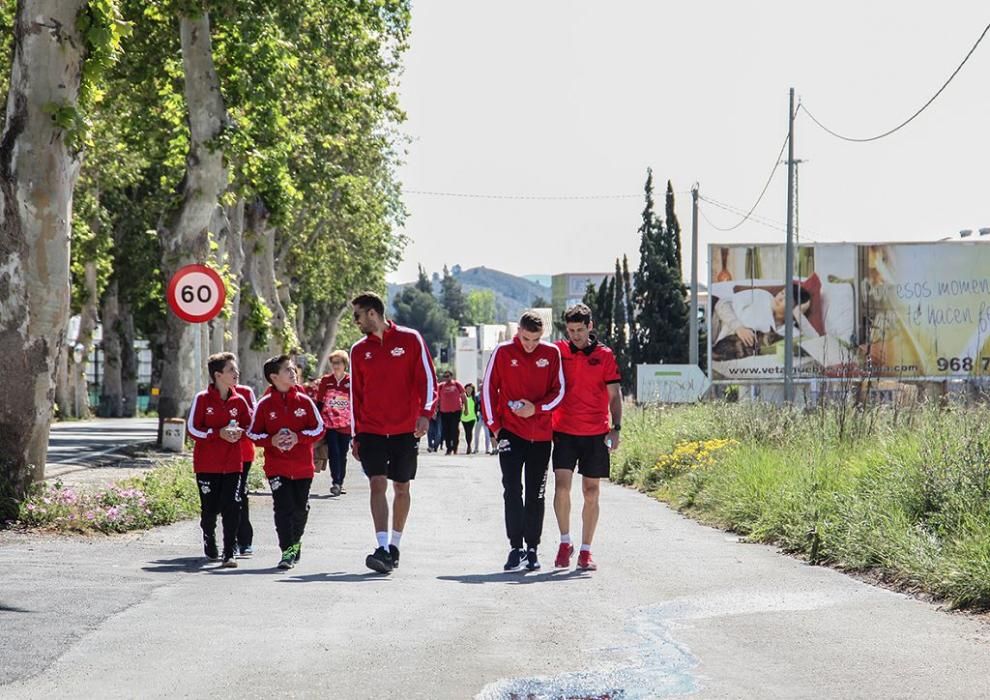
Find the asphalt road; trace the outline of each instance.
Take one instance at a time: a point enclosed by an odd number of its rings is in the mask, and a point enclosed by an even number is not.
[[[155,441],[157,437],[158,418],[119,418],[61,422],[53,423],[50,432],[46,473],[48,478],[111,461],[115,453],[121,449],[135,444]]]
[[[495,457],[422,457],[400,569],[387,578],[366,571],[362,562],[374,543],[364,480],[352,466],[345,496],[330,500],[327,474],[318,478],[301,563],[289,572],[278,572],[269,498],[253,496],[257,555],[232,571],[201,561],[197,524],[188,522],[138,535],[108,538],[57,538],[0,533],[0,698],[170,697],[497,698],[639,699],[684,696],[711,698],[975,698],[989,695],[990,629],[979,619],[941,612],[932,605],[868,585],[828,569],[814,567],[689,521],[642,494],[611,485],[602,490],[603,515],[595,551],[599,572],[554,571],[550,566],[558,537],[548,507],[543,571],[505,574],[499,474]]]

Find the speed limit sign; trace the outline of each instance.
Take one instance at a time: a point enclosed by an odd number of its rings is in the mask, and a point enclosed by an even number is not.
[[[203,265],[193,264],[182,267],[174,274],[170,281],[167,292],[167,302],[176,315],[189,323],[200,323],[210,320],[219,314],[225,302],[226,294],[224,283],[216,271]]]

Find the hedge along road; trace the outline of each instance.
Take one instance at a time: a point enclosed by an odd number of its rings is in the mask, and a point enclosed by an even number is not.
[[[939,612],[935,607],[781,555],[766,546],[740,543],[725,533],[697,525],[642,494],[616,486],[605,486],[596,555],[599,572],[552,571],[557,535],[548,497],[542,572],[506,574],[499,469],[493,456],[422,456],[400,569],[387,578],[366,571],[362,562],[374,543],[364,478],[352,463],[344,497],[330,499],[328,474],[318,474],[301,564],[278,574],[269,497],[253,496],[256,556],[230,571],[202,563],[197,523],[187,522],[137,535],[87,540],[0,532],[0,698],[93,697],[111,692],[141,697],[272,696],[359,698],[661,698],[680,694],[707,697],[975,697],[988,693],[989,629],[976,618]]]

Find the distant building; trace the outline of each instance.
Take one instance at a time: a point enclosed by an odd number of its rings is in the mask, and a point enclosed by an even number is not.
[[[552,276],[551,285],[553,319],[559,320],[564,312],[568,307],[581,302],[583,299],[589,283],[597,289],[605,279],[613,277],[611,273],[563,273]]]

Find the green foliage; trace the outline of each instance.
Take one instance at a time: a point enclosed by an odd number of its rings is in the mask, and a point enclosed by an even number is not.
[[[850,429],[846,406],[823,407],[812,412],[763,405],[708,404],[674,409],[628,410],[624,416],[623,441],[613,463],[612,479],[649,491],[700,519],[742,533],[752,540],[772,543],[815,562],[870,573],[894,584],[934,594],[955,606],[990,606],[990,437],[985,436],[986,409],[921,407],[908,413],[886,408],[861,409],[854,414],[854,429]],[[724,444],[725,449],[711,450],[706,464],[684,467],[686,453],[699,445]]]
[[[494,291],[490,290],[473,290],[468,292],[466,300],[467,306],[467,316],[466,325],[472,325],[490,324],[495,322],[496,314],[496,297]]]
[[[252,333],[251,350],[262,351],[268,349],[272,339],[272,321],[274,314],[264,301],[256,295],[250,285],[246,285],[242,290],[241,299],[241,304],[248,309],[245,319],[245,325]]]
[[[674,196],[671,182],[667,183],[666,204],[667,222],[661,220],[654,214],[652,173],[649,169],[645,190],[646,205],[642,214],[643,220],[639,230],[641,236],[639,269],[635,274],[633,298],[636,314],[636,330],[632,343],[634,363],[686,363],[688,356],[688,340],[689,324],[686,286],[682,282],[680,259],[680,226],[674,212]]]
[[[199,511],[199,501],[196,483],[191,464],[188,459],[176,459],[141,476],[125,479],[111,486],[90,490],[66,487],[61,482],[37,484],[20,506],[20,514],[15,526],[27,529],[42,529],[69,532],[122,532],[168,524],[196,515]]]
[[[468,310],[467,300],[458,280],[451,275],[446,265],[444,265],[441,283],[442,306],[452,321],[458,325],[463,325],[467,322]]]
[[[394,299],[394,319],[396,323],[415,329],[420,332],[434,356],[438,356],[440,346],[448,342],[454,330],[454,325],[444,309],[439,305],[433,295],[424,292],[415,287],[405,287]]]

